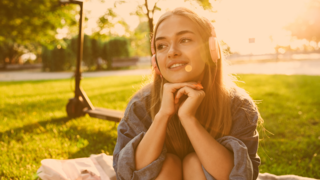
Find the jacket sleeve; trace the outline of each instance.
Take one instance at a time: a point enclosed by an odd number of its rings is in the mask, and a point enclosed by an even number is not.
[[[139,170],[135,170],[135,152],[136,148],[144,136],[147,130],[150,126],[152,121],[146,110],[146,105],[145,107],[144,101],[138,100],[133,99],[128,105],[123,118],[119,124],[117,129],[118,135],[117,142],[114,150],[113,157],[113,166],[117,176],[117,180],[132,180],[155,179],[158,175],[162,167],[163,162],[165,159],[166,152],[166,148],[163,149],[159,157],[154,161],[145,167]]]
[[[217,139],[217,141],[233,153],[234,157],[234,166],[229,176],[229,180],[246,180],[257,179],[259,173],[260,157],[257,155],[259,135],[256,129],[259,117],[258,111],[256,107],[252,101],[247,99],[235,99],[232,105],[232,119],[233,125],[229,136],[225,136]],[[213,180],[216,179],[212,176],[202,167],[206,176],[207,180]]]

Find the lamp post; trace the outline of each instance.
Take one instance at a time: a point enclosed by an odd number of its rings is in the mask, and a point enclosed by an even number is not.
[[[69,101],[66,107],[66,112],[67,110],[68,117],[75,118],[88,114],[92,117],[119,122],[123,116],[123,112],[113,110],[109,109],[99,108],[94,107],[85,92],[80,86],[81,74],[81,64],[83,53],[83,27],[84,15],[83,10],[84,2],[81,0],[60,0],[60,4],[78,4],[80,7],[79,31],[78,42],[78,49],[76,66],[75,75],[75,94],[74,98],[69,99]]]

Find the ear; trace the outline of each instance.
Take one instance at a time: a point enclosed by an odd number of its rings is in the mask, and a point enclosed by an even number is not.
[[[156,73],[156,74],[161,75],[161,73],[158,67],[156,60],[156,56],[155,53],[152,57],[152,65]]]

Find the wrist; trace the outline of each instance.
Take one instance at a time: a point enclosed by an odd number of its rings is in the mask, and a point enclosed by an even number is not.
[[[190,124],[197,122],[197,120],[195,116],[189,115],[183,115],[179,116],[179,118],[182,124],[189,123],[189,124],[192,123]]]
[[[155,116],[155,120],[160,120],[161,121],[168,122],[171,116],[171,115],[164,113],[163,114],[160,110]]]
[[[181,119],[182,119],[186,120],[184,119],[191,120],[195,118],[195,115],[191,114],[185,114],[187,113],[181,114],[178,113],[178,117]]]

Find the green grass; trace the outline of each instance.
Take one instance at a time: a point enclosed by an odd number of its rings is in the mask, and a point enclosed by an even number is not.
[[[264,120],[264,127],[273,134],[260,130],[260,139],[259,152],[262,162],[260,168],[260,172],[266,172],[279,175],[286,174],[292,174],[317,178],[320,178],[320,89],[320,76],[296,76],[274,75],[243,75],[239,78],[247,83],[238,83],[240,86],[245,88],[255,100],[261,100],[259,107],[260,114]]]
[[[117,124],[107,121],[86,117],[75,119],[66,118],[65,106],[69,98],[73,96],[72,90],[74,82],[70,80],[53,80],[49,81],[0,82],[0,179],[31,179],[39,167],[41,160],[49,158],[60,159],[87,157],[91,154],[105,153],[112,154],[117,138],[116,130]],[[260,130],[261,140],[259,150],[259,154],[262,160],[260,171],[279,175],[284,174],[293,174],[311,177],[320,178],[320,76],[255,75],[242,75],[238,78],[246,83],[237,83],[246,89],[254,99],[263,101],[259,104],[259,110],[265,122],[264,127],[274,135]],[[86,92],[95,106],[120,110],[124,110],[132,94],[141,87],[142,82],[146,82],[147,77],[137,76],[118,76],[120,77],[84,78],[81,83]]]

